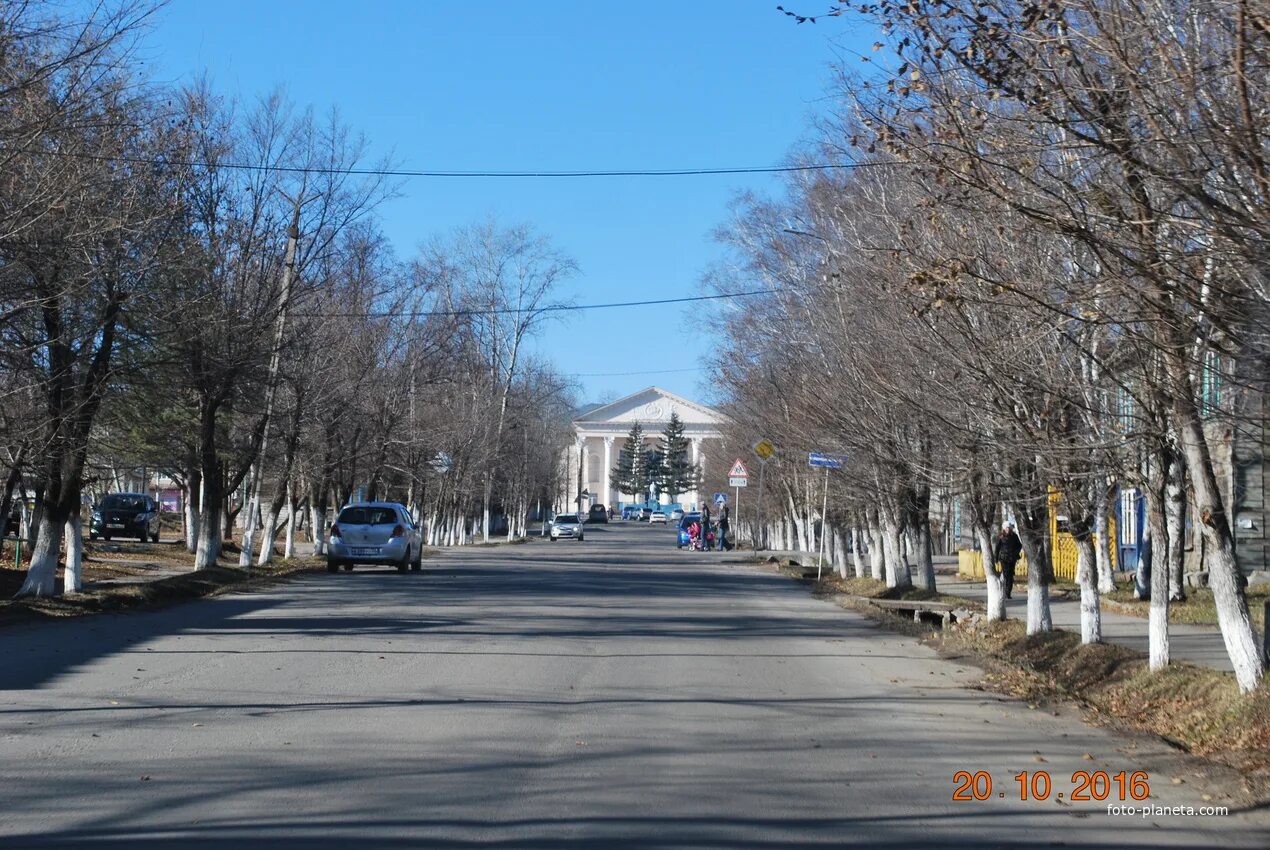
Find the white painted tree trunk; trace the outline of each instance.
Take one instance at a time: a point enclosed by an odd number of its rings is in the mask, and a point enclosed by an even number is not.
[[[66,523],[64,531],[66,538],[66,561],[64,573],[64,584],[63,593],[78,593],[82,588],[82,569],[83,553],[82,518],[79,511],[73,511]]]
[[[1179,429],[1186,464],[1195,497],[1198,525],[1202,530],[1206,545],[1205,556],[1209,580],[1225,645],[1241,692],[1250,692],[1260,685],[1263,672],[1261,649],[1252,625],[1242,587],[1229,524],[1203,432],[1197,416],[1192,416]]]
[[[847,547],[843,531],[835,525],[832,529],[832,554],[831,559],[837,569],[840,578],[844,579],[848,578],[847,561],[848,563]]]
[[[187,488],[183,496],[184,534],[186,550],[193,555],[197,550],[199,519],[195,495],[192,489]]]
[[[51,597],[55,595],[56,587],[56,571],[59,560],[65,522],[59,522],[52,517],[51,506],[46,506],[40,514],[36,532],[36,537],[26,578],[17,596]]]
[[[993,541],[992,534],[987,525],[975,523],[975,533],[978,538],[981,553],[987,596],[987,619],[994,621],[1005,621],[1006,615],[1003,578],[996,568],[993,558]]]
[[[274,510],[272,500],[269,505],[260,530],[260,549],[257,561],[258,567],[272,562],[274,551],[274,530],[277,526],[278,517]]]
[[[896,521],[889,517],[883,517],[882,524],[884,558],[887,586],[892,588],[901,587],[911,587],[911,579],[906,566],[902,559],[901,548],[902,544],[900,527]]]
[[[931,592],[936,592],[936,576],[933,561],[933,542],[931,538],[929,520],[922,520],[911,536],[918,573],[921,577],[925,589]]]
[[[1116,588],[1110,549],[1111,544],[1109,533],[1107,489],[1104,482],[1098,480],[1094,487],[1094,533],[1095,559],[1097,571],[1099,592],[1104,594],[1113,592]]]
[[[1155,545],[1156,539],[1163,543],[1167,538],[1164,511],[1167,506],[1161,505],[1158,497],[1149,497],[1146,510],[1148,530],[1152,539],[1149,587],[1148,635],[1149,641],[1148,650],[1149,668],[1154,671],[1165,669],[1170,664],[1170,644],[1168,624],[1169,612],[1169,595],[1168,547]]]
[[[215,500],[204,498],[201,507],[199,525],[199,532],[195,556],[195,570],[207,569],[215,566],[221,550],[221,523],[220,506]]]
[[[852,561],[855,577],[860,578],[865,577],[865,570],[860,550],[862,537],[858,527],[852,526],[849,532],[850,536],[851,554]]]
[[[324,556],[326,552],[326,516],[325,511],[315,505],[310,505],[310,520],[315,556]]]
[[[287,520],[284,547],[284,558],[289,560],[295,556],[295,547],[297,520],[297,513],[293,487],[288,481],[286,498],[287,502]]]
[[[1092,539],[1087,535],[1077,536],[1076,542],[1078,553],[1076,577],[1080,587],[1081,599],[1080,603],[1082,644],[1100,643],[1102,638],[1100,599],[1098,590],[1094,547]]]
[[[886,560],[883,542],[883,536],[879,528],[871,521],[868,527],[869,538],[868,542],[870,562],[870,575],[875,580],[884,581],[886,577]]]

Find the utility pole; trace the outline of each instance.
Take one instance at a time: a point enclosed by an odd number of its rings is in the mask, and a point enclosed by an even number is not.
[[[291,298],[296,249],[299,236],[300,199],[298,195],[293,202],[293,216],[289,229],[282,276],[282,288],[273,349],[269,365],[261,440],[256,459],[252,467],[246,522],[240,555],[239,564],[250,572],[255,541],[255,533],[263,480],[263,465],[267,448],[269,427],[277,387],[281,350],[285,335],[286,320]]]

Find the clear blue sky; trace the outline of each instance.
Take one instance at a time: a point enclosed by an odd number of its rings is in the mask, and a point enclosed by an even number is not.
[[[862,51],[875,38],[856,21],[836,19],[798,26],[775,10],[774,0],[644,0],[628,3],[552,0],[483,3],[397,0],[172,0],[158,18],[142,52],[154,79],[180,83],[206,72],[220,91],[252,99],[280,84],[297,104],[339,108],[349,125],[366,134],[376,154],[391,153],[404,168],[451,170],[552,170],[778,165],[808,134],[839,46]],[[741,189],[776,190],[776,180],[762,175],[538,180],[414,179],[379,214],[386,233],[403,259],[429,236],[491,215],[502,223],[530,222],[578,261],[582,272],[563,294],[582,304],[698,295],[702,271],[722,253],[710,234],[725,218],[728,201]],[[681,306],[585,311],[549,328],[534,345],[564,373],[650,371],[646,375],[579,378],[582,401],[616,397],[653,384],[705,401],[701,374],[652,372],[694,367],[711,348],[711,331]],[[821,10],[823,0],[791,0],[790,5]]]

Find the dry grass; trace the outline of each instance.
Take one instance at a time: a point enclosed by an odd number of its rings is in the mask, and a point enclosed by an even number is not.
[[[1216,609],[1211,589],[1201,588],[1189,590],[1187,599],[1180,602],[1171,602],[1169,608],[1169,622],[1217,626]],[[1123,587],[1102,598],[1109,609],[1118,613],[1147,618],[1150,602],[1134,598],[1132,587]],[[1251,620],[1259,628],[1265,628],[1265,603],[1270,600],[1270,585],[1258,585],[1245,589]]]

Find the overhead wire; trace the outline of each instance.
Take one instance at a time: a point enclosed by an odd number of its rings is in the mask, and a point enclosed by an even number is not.
[[[488,315],[528,314],[552,312],[567,312],[614,308],[661,305],[776,294],[776,288],[664,299],[594,304],[554,304],[532,309],[518,308],[401,310],[296,312],[291,315],[300,317],[317,318],[402,318],[457,317]]]

